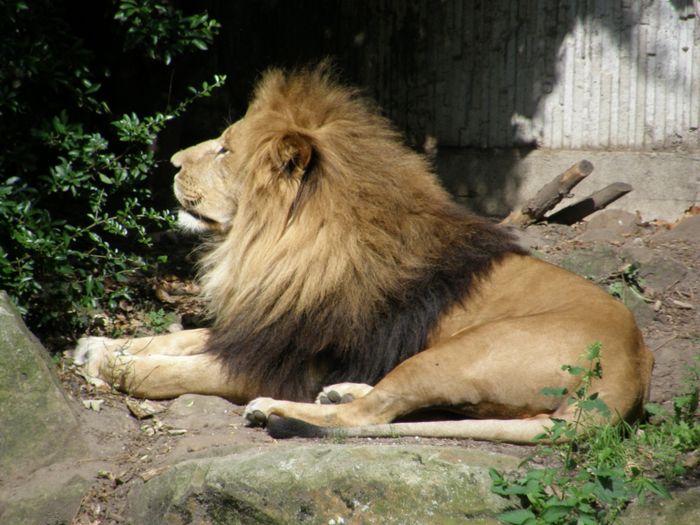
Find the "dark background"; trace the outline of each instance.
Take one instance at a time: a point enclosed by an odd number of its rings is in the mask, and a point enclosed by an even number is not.
[[[311,64],[331,56],[345,81],[363,87],[404,134],[408,144],[421,151],[430,136],[441,152],[469,148],[499,155],[499,169],[490,174],[488,184],[494,194],[504,186],[509,166],[526,156],[537,145],[519,137],[511,118],[516,114],[527,120],[535,114],[541,97],[549,92],[557,81],[556,66],[562,40],[577,22],[593,17],[604,31],[611,31],[621,49],[630,46],[634,26],[647,23],[655,5],[649,0],[640,0],[641,5],[620,0],[375,0],[244,0],[172,1],[175,6],[192,13],[205,10],[223,26],[211,50],[179,56],[171,69],[123,50],[114,38],[112,12],[106,3],[82,0],[72,3],[74,27],[90,47],[100,52],[95,64],[108,64],[112,80],[106,87],[115,113],[135,111],[145,115],[162,109],[186,96],[186,86],[197,85],[218,73],[228,75],[226,87],[193,106],[185,116],[172,122],[159,138],[158,155],[163,164],[154,177],[156,188],[173,174],[166,160],[176,150],[216,135],[245,112],[252,87],[262,71],[273,66],[291,67]],[[679,16],[690,11],[691,0],[671,1]]]

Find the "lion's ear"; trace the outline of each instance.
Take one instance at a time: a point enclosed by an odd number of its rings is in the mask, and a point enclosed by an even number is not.
[[[309,137],[300,133],[287,133],[277,142],[272,152],[272,158],[273,166],[278,166],[282,175],[298,181],[298,188],[289,210],[287,220],[287,225],[291,225],[315,191],[318,179],[315,175],[316,152]]]
[[[299,133],[289,133],[280,138],[273,148],[272,155],[273,166],[278,166],[281,172],[290,177],[300,177],[312,168],[315,158],[315,153],[309,137]]]

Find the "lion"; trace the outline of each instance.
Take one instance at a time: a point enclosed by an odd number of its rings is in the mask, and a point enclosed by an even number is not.
[[[271,69],[261,77],[245,116],[226,129],[222,135],[174,154],[174,192],[181,206],[180,222],[185,228],[212,234],[200,270],[202,288],[212,327],[132,339],[81,338],[74,359],[96,383],[108,383],[138,398],[165,399],[188,393],[215,395],[246,406],[245,418],[253,424],[267,424],[272,435],[416,435],[530,443],[556,420],[572,420],[575,409],[570,394],[543,395],[545,387],[561,387],[571,394],[581,387],[582,378],[563,371],[562,365],[584,365],[586,347],[599,342],[603,375],[592,380],[588,392],[606,402],[614,422],[639,418],[648,392],[653,359],[629,310],[593,283],[528,254],[503,227],[469,212],[454,201],[439,182],[426,158],[405,145],[390,123],[359,90],[341,84],[328,67],[291,70]],[[426,409],[447,410],[460,416],[443,421],[399,421]]]

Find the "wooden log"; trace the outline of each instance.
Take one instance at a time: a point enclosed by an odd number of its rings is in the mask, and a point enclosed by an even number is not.
[[[570,225],[581,220],[592,213],[602,209],[611,203],[633,190],[631,185],[621,182],[617,182],[609,185],[585,198],[580,201],[558,211],[547,218],[547,222]]]
[[[533,198],[526,202],[524,206],[519,210],[515,210],[500,223],[507,224],[524,226],[541,220],[547,212],[553,208],[565,197],[570,195],[570,190],[593,171],[593,164],[587,160],[582,160],[572,166],[564,172],[542,187]]]

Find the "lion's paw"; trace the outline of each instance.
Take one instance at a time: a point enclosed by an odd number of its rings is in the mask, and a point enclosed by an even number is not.
[[[359,398],[364,397],[374,388],[369,385],[361,383],[351,383],[347,382],[324,387],[314,401],[318,404],[338,404],[347,403]]]
[[[100,377],[100,368],[109,358],[109,351],[111,353],[114,340],[103,337],[84,337],[79,340],[75,348],[69,355],[73,360],[74,364],[80,367],[81,374],[87,382],[101,389],[109,389],[109,384]]]
[[[246,421],[249,426],[265,426],[275,404],[275,400],[271,398],[261,397],[255,399],[248,403],[246,407],[243,415]]]

